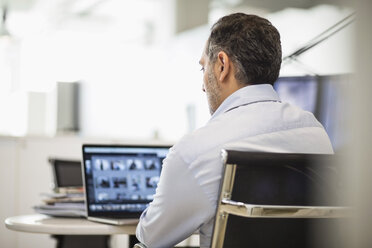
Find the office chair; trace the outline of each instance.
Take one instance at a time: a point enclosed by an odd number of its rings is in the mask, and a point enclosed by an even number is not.
[[[141,243],[137,243],[131,248],[147,248],[147,246]],[[194,248],[196,247],[185,246],[183,246],[181,247],[179,248]]]
[[[349,215],[349,208],[342,207],[345,203],[342,197],[341,170],[334,162],[334,155],[245,152],[229,150],[222,150],[224,169],[212,239],[211,248],[249,247],[260,248],[283,247],[287,248],[296,247],[340,247],[343,241],[342,237],[343,229]]]
[[[134,248],[147,248],[144,244],[140,243],[136,243],[133,247]]]

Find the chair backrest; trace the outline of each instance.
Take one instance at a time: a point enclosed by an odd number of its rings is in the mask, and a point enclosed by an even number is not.
[[[231,151],[223,150],[223,160],[225,165],[212,241],[212,247],[252,247],[256,248],[269,247],[339,247],[340,240],[328,236],[329,227],[338,227],[342,219],[326,218],[330,216],[337,216],[333,210],[329,210],[325,206],[344,206],[340,181],[342,177],[332,155],[268,153]],[[230,201],[241,202],[239,206],[233,202],[236,206],[227,212],[225,203]],[[277,209],[264,210],[256,205],[280,205]],[[296,211],[285,209],[286,206],[296,206]],[[324,206],[316,210],[306,206]],[[322,212],[327,214],[321,217],[317,214]],[[314,234],[322,232],[320,236]]]

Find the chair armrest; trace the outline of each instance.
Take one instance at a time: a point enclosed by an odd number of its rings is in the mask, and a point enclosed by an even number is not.
[[[247,204],[240,202],[233,201],[228,199],[222,199],[220,210],[221,212],[225,212],[231,214],[247,217],[254,218],[339,218],[350,217],[350,207],[326,206],[291,206],[269,205],[259,205]]]
[[[146,245],[145,245],[141,243],[137,243],[132,247],[135,248],[147,248]]]

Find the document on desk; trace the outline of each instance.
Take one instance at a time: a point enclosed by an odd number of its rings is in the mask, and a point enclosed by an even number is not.
[[[44,214],[52,216],[61,217],[85,217],[86,215],[85,207],[84,203],[74,204],[76,205],[71,205],[71,203],[67,204],[69,205],[59,204],[47,205],[47,204],[35,206],[33,208],[37,213]]]
[[[53,193],[42,193],[43,199],[41,200],[45,203],[32,207],[38,213],[44,214],[52,216],[69,217],[81,217],[86,216],[86,213],[84,201],[84,195],[81,193],[75,193],[71,194],[63,193],[57,193],[51,192]]]

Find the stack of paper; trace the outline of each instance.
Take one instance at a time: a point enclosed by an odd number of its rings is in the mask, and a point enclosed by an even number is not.
[[[42,193],[44,203],[40,205],[34,206],[34,210],[39,213],[53,216],[72,217],[82,217],[86,215],[83,190],[79,191],[70,191],[62,193]]]

